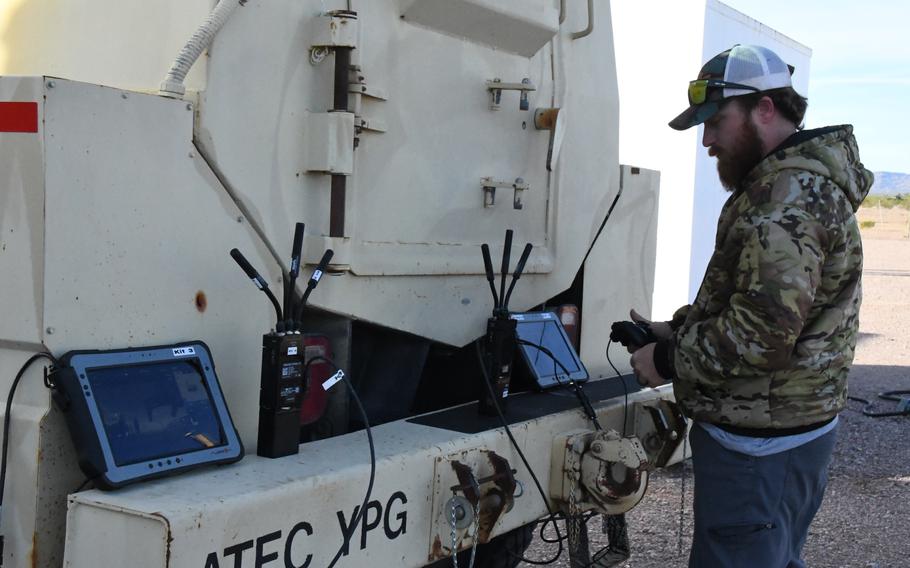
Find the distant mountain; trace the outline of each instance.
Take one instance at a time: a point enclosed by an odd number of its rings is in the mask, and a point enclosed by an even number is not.
[[[875,180],[870,192],[871,194],[886,195],[894,195],[899,193],[905,195],[910,194],[910,174],[890,172],[874,172]]]

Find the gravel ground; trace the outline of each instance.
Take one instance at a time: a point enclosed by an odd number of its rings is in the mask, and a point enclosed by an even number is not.
[[[910,448],[907,436],[910,431],[910,417],[870,418],[860,414],[863,404],[851,401],[841,416],[839,437],[835,451],[826,498],[810,530],[803,557],[812,568],[897,568],[910,566],[907,550],[910,539]],[[910,240],[881,239],[865,234],[864,300],[861,313],[860,338],[849,384],[850,395],[872,400],[882,391],[910,390]],[[651,478],[649,490],[641,504],[626,514],[633,554],[623,568],[661,567],[666,568],[685,567],[692,534],[691,496],[692,492],[691,464],[685,463],[657,472]],[[535,539],[525,557],[538,559],[552,557],[554,545]],[[591,551],[596,551],[607,544],[596,517],[590,524]],[[875,410],[893,410],[895,402],[878,401]],[[552,566],[569,567],[568,555],[564,553]],[[681,504],[683,522],[680,530]]]

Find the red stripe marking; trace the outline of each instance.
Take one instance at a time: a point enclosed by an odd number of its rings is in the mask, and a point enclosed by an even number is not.
[[[38,133],[38,102],[0,102],[0,132],[17,132]]]

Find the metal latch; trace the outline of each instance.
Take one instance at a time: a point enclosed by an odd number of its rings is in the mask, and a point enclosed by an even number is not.
[[[513,199],[513,209],[523,209],[522,192],[529,189],[529,185],[521,178],[516,178],[514,182],[510,182],[494,180],[492,177],[485,177],[481,179],[481,185],[483,192],[483,204],[486,209],[495,206],[495,198],[496,188],[511,188],[514,190]]]
[[[552,171],[556,164],[565,134],[566,124],[563,113],[561,113],[559,108],[537,108],[534,114],[534,125],[537,130],[549,130],[550,132],[546,162],[546,167],[548,171]]]
[[[500,110],[501,106],[501,99],[502,91],[507,90],[516,90],[521,92],[519,106],[520,110],[529,110],[529,105],[528,92],[537,90],[531,82],[529,78],[525,78],[519,83],[503,83],[499,77],[492,80],[486,82],[486,87],[490,94],[490,109],[494,111]]]

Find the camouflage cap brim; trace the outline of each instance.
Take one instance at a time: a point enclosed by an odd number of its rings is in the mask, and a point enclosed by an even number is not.
[[[681,131],[702,123],[709,119],[718,112],[720,105],[720,101],[708,101],[699,105],[692,105],[667,124],[672,128]]]

